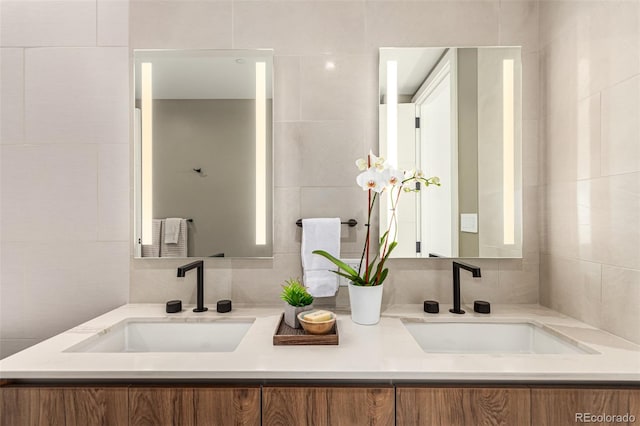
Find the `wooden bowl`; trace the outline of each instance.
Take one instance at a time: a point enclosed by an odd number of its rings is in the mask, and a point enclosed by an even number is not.
[[[319,335],[324,335],[330,333],[336,321],[336,317],[335,313],[331,312],[331,319],[323,321],[317,322],[306,321],[304,317],[309,314],[315,312],[315,310],[298,313],[298,316],[297,316],[300,323],[305,331],[310,334]]]

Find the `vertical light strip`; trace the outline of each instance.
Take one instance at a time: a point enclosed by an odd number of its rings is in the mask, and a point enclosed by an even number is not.
[[[152,239],[153,199],[153,136],[152,132],[153,126],[153,104],[152,77],[152,63],[141,63],[141,113],[142,129],[141,133],[142,145],[141,157],[142,161],[141,169],[142,175],[142,232],[141,239],[143,245],[152,245]]]
[[[398,97],[397,86],[398,82],[397,69],[398,61],[387,61],[387,97],[386,101],[387,105],[387,150],[386,157],[390,165],[396,169],[398,166],[397,162],[398,140]]]
[[[384,154],[391,167],[398,168],[398,79],[397,72],[398,62],[389,60],[387,63],[387,91],[386,95],[387,113],[387,152]],[[389,229],[389,234],[390,238],[397,235],[396,222],[392,220],[393,214],[393,191],[387,191],[387,205],[389,209],[387,229]],[[398,216],[397,207],[395,212],[396,221]]]
[[[504,244],[515,244],[515,196],[514,147],[515,131],[514,80],[514,60],[506,58],[503,62],[503,240]]]
[[[255,187],[256,189],[256,245],[266,245],[266,186],[267,182],[266,159],[266,62],[256,62],[256,92],[255,96],[256,100],[255,118],[256,140],[255,138],[256,161],[255,167],[256,175]]]

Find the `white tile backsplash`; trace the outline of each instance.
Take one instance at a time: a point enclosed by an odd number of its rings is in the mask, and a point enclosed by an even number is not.
[[[640,107],[640,3],[636,1],[617,1],[571,2],[542,1],[540,5],[541,76],[543,117],[542,122],[542,179],[547,185],[542,187],[541,232],[540,301],[547,306],[640,344],[637,310],[624,308],[629,301],[638,300],[640,268],[640,143],[640,126],[638,122]]]
[[[129,38],[129,0],[97,0],[97,46],[128,46]]]
[[[120,1],[4,1],[0,2],[0,42],[2,58],[2,205],[1,342],[3,355],[126,301],[143,302],[182,298],[185,303],[195,301],[193,276],[177,280],[175,270],[182,260],[140,261],[130,259],[129,226],[129,48],[274,48],[276,56],[275,162],[276,212],[274,259],[255,261],[208,260],[206,276],[207,304],[229,296],[236,302],[276,304],[282,281],[300,275],[299,230],[291,221],[294,217],[337,216],[365,221],[366,207],[361,190],[354,184],[353,160],[377,145],[377,48],[390,46],[523,45],[524,128],[525,258],[521,260],[478,260],[484,275],[479,281],[463,275],[463,300],[485,299],[495,303],[533,303],[538,299],[551,307],[637,342],[637,314],[613,309],[637,293],[640,253],[638,114],[640,59],[638,2],[360,1],[132,1],[128,11]],[[394,260],[385,291],[385,303],[418,303],[425,298],[451,302],[451,261]],[[343,256],[358,257],[364,240],[364,226],[344,228]],[[50,306],[25,322],[19,304],[24,300]],[[65,307],[67,314],[43,328],[46,316]],[[73,273],[66,266],[81,262],[81,273]],[[341,290],[335,302],[345,304],[345,289]],[[323,67],[329,59],[337,65],[331,72]],[[538,268],[538,240],[542,254]],[[76,301],[66,305],[65,296]]]
[[[0,4],[0,46],[20,47],[63,46],[96,46],[96,0],[63,0],[59,1],[39,0],[3,0]]]
[[[18,48],[0,48],[0,144],[11,144],[22,143],[24,139],[24,49]]]
[[[2,219],[2,241],[82,241],[97,240],[97,195],[98,145],[4,145],[0,147],[2,154]]]
[[[25,55],[25,108],[26,142],[33,143],[114,143],[128,144],[129,86],[126,77],[128,73],[128,49],[123,47],[28,49]]]

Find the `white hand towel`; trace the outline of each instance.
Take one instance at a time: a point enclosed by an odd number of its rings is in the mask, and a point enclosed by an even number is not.
[[[338,258],[340,255],[340,218],[318,218],[316,219],[302,219],[303,231],[301,249],[302,266],[304,271],[304,283],[311,295],[315,297],[329,297],[335,295],[339,285],[338,276],[332,272],[338,269],[334,264],[323,257],[312,253],[315,250],[323,250]]]
[[[178,241],[175,243],[166,243],[166,234],[161,237],[160,257],[187,257],[188,253],[188,228],[186,219],[179,219],[179,224]],[[166,229],[166,223],[168,219],[164,219],[163,222],[163,229]]]
[[[168,218],[165,220],[164,231],[164,243],[169,244],[177,244],[179,239],[181,224],[183,219],[179,218]]]

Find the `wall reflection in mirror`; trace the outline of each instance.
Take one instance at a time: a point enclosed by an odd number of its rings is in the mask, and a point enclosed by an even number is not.
[[[407,258],[437,256],[445,257],[522,258],[521,97],[521,56],[519,47],[483,47],[475,48],[380,48],[379,79],[380,90],[379,121],[380,153],[393,165],[405,170],[420,169],[428,176],[438,176],[443,185],[408,194],[396,214],[398,221],[397,247],[391,257]],[[390,219],[389,203],[383,197],[380,207],[380,225],[383,230]]]
[[[136,257],[272,257],[272,50],[217,51],[213,50],[135,50],[134,55],[134,79],[135,213],[134,240]]]

